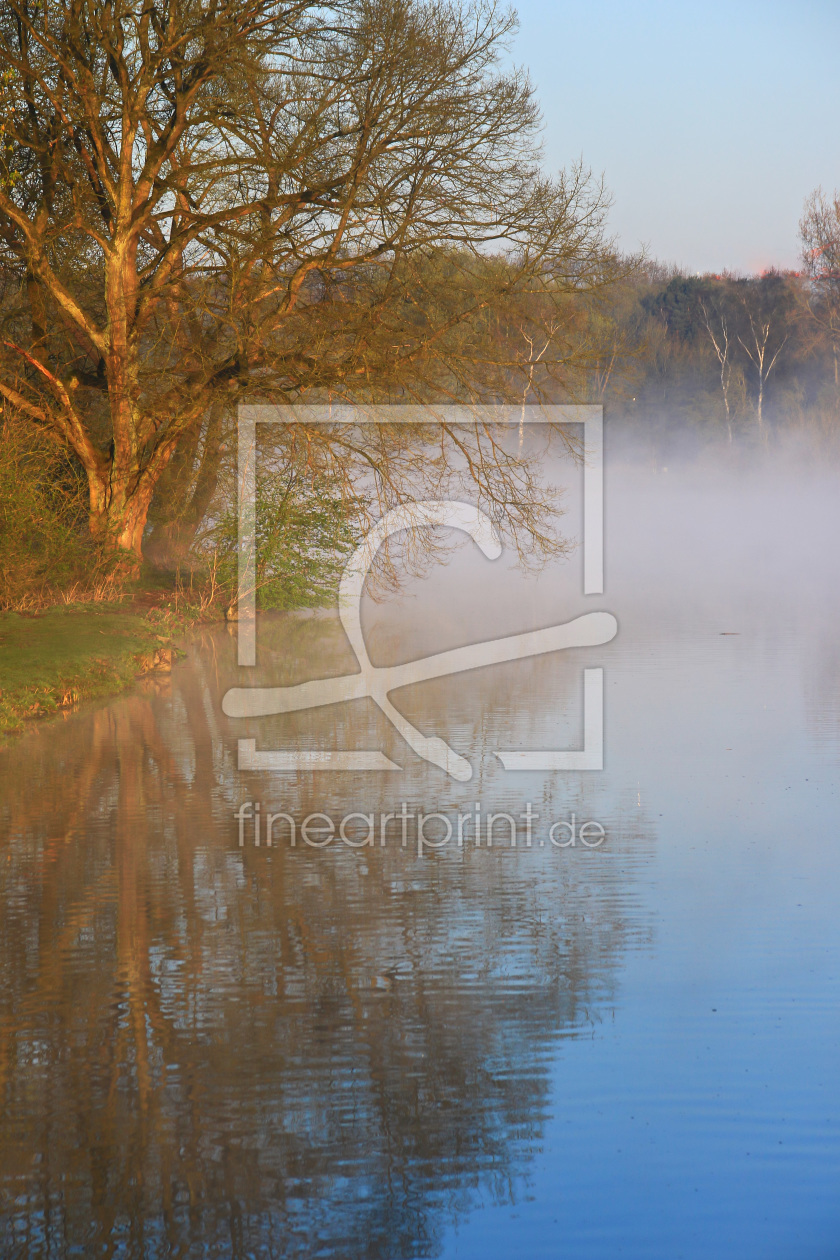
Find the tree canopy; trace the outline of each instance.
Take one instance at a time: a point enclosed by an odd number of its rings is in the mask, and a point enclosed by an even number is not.
[[[527,75],[498,61],[515,19],[488,0],[466,5],[438,0],[343,0],[327,5],[298,0],[48,0],[2,0],[0,46],[6,67],[0,98],[0,258],[3,318],[0,390],[7,403],[74,453],[88,478],[91,530],[113,545],[139,555],[152,495],[179,444],[200,431],[214,411],[240,401],[518,397],[525,341],[511,349],[510,328],[525,329],[569,293],[599,285],[608,266],[602,235],[605,196],[581,168],[549,180],[539,165],[539,116]],[[563,369],[574,356],[569,347],[544,362]]]

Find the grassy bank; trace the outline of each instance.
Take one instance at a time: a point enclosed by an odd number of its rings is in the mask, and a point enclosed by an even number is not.
[[[12,613],[0,614],[0,740],[23,727],[29,719],[47,716],[90,699],[113,694],[131,685],[139,674],[170,667],[172,635],[180,628],[172,618],[156,616],[159,611],[118,604],[74,605],[51,608],[35,615]]]

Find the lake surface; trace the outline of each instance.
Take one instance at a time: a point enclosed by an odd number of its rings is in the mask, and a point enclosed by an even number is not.
[[[558,622],[596,608],[616,614],[620,633],[604,647],[569,650],[418,684],[391,696],[410,721],[470,759],[474,777],[462,784],[413,754],[370,700],[264,719],[226,719],[220,698],[236,684],[282,685],[355,670],[354,659],[335,616],[274,615],[258,621],[258,668],[238,670],[235,635],[220,627],[199,634],[170,676],[31,732],[0,754],[0,1255],[59,1257],[629,1257],[824,1260],[840,1256],[840,513],[834,470],[801,466],[672,469],[617,463],[608,467],[606,594],[582,596],[579,553],[526,577],[504,556],[493,566],[470,544],[383,602],[365,601],[363,622],[372,659],[381,665]],[[605,768],[601,771],[504,771],[498,749],[570,749],[582,746],[583,668],[604,668]],[[403,769],[352,773],[239,771],[236,739],[253,738],[258,749],[379,749]],[[315,812],[333,821],[372,815],[374,844],[361,817],[322,848],[302,842],[300,822]],[[403,828],[398,814],[443,813],[456,829],[450,843],[417,848],[416,817]],[[604,827],[601,845],[551,845],[548,828],[575,817]],[[495,811],[516,819],[516,845],[503,819],[487,845],[486,817]],[[579,503],[570,489],[568,530],[579,529]],[[289,816],[276,822],[268,848],[264,821],[271,811]],[[254,803],[261,803],[261,845],[254,844]],[[443,841],[447,823],[437,819],[424,835]]]

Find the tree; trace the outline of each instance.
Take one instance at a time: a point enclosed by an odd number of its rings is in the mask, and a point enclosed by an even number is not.
[[[74,453],[87,477],[91,531],[106,543],[138,558],[154,490],[183,442],[211,453],[222,414],[237,402],[437,396],[467,399],[487,390],[486,373],[509,382],[511,363],[495,363],[487,347],[488,313],[518,306],[532,293],[563,295],[604,279],[603,192],[581,168],[550,181],[538,170],[537,108],[524,73],[500,70],[497,59],[514,21],[488,0],[465,6],[443,0],[339,0],[327,5],[301,0],[58,0],[43,9],[31,0],[3,0],[0,16],[3,152],[0,156],[0,259],[4,288],[0,392],[8,403]]]
[[[756,374],[756,416],[759,432],[765,437],[763,407],[767,381],[779,362],[780,355],[790,336],[794,302],[794,296],[783,274],[770,270],[762,276],[735,281],[735,290],[742,309],[742,325],[738,340]]]
[[[830,199],[818,188],[807,198],[800,224],[800,238],[803,248],[803,261],[813,286],[810,310],[817,323],[828,336],[832,352],[835,395],[840,403],[840,241],[840,195],[835,191]]]
[[[732,443],[733,438],[731,398],[733,367],[733,340],[730,329],[731,314],[728,308],[726,287],[710,291],[707,297],[699,299],[705,329],[714,351],[718,363],[720,384],[725,410],[728,442]]]
[[[663,290],[650,295],[643,300],[644,307],[663,321],[669,333],[686,342],[693,342],[703,330],[704,324],[700,314],[701,301],[707,294],[708,284],[704,278],[677,273],[672,276]]]

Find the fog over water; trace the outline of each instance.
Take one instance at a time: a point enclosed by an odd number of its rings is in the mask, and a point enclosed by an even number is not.
[[[169,678],[31,731],[0,753],[0,1251],[5,1256],[654,1257],[815,1260],[840,1253],[840,794],[840,502],[835,464],[807,451],[720,450],[663,459],[614,441],[606,463],[606,577],[604,595],[583,596],[580,551],[524,576],[509,554],[488,562],[471,542],[379,602],[365,598],[362,619],[371,658],[378,666],[608,610],[620,623],[614,641],[424,682],[390,696],[405,717],[470,760],[474,777],[462,784],[414,755],[370,700],[264,719],[226,719],[220,699],[233,685],[285,685],[356,669],[336,615],[261,615],[256,670],[238,670],[235,638],[224,626],[199,633]],[[583,669],[604,668],[604,770],[505,772],[498,749],[574,749],[583,746]],[[283,821],[269,849],[233,816],[244,801],[301,821],[308,813],[375,815],[376,843],[291,844]],[[378,749],[402,769],[385,773],[239,772],[236,739],[253,738],[258,749]],[[378,826],[405,803],[408,813],[508,812],[518,821],[516,848],[505,836],[417,851],[416,827]],[[601,846],[553,847],[547,827],[574,814],[605,828]],[[567,485],[565,529],[580,536],[580,469],[558,463],[550,478]],[[539,816],[528,846],[522,816],[528,803]],[[358,818],[346,834],[358,843],[366,827]]]

